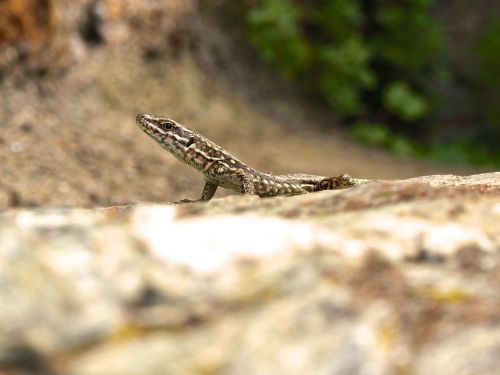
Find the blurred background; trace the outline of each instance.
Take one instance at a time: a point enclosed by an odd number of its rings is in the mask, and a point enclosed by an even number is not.
[[[207,136],[251,166],[276,173],[308,173],[329,176],[345,172],[359,178],[404,178],[425,174],[444,173],[467,174],[496,169],[500,164],[500,2],[493,0],[325,0],[309,1],[283,0],[0,0],[0,209],[18,206],[59,205],[96,206],[200,197],[204,182],[200,173],[180,163],[141,132],[135,124],[135,115],[140,112],[166,115]],[[216,196],[231,194],[220,189]]]

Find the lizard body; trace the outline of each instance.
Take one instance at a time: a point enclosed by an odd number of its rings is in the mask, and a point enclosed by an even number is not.
[[[302,174],[278,175],[261,172],[245,164],[222,148],[203,136],[166,117],[143,114],[139,114],[135,120],[142,130],[181,161],[195,168],[203,174],[206,182],[200,200],[207,201],[211,199],[219,186],[238,192],[263,197],[268,197],[282,195],[297,195],[317,191],[344,188],[361,183],[364,180],[357,180],[345,174],[334,177],[330,177]]]

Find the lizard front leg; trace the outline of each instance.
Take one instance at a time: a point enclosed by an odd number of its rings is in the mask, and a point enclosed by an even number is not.
[[[182,203],[193,203],[201,201],[209,201],[214,195],[219,185],[206,181],[202,194],[201,198],[196,200],[186,199],[182,199],[179,201],[175,202],[173,202],[177,204]]]
[[[202,194],[200,201],[209,201],[214,195],[219,185],[206,181]]]

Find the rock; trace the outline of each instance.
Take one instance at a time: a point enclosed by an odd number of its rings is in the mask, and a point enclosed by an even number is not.
[[[0,214],[0,372],[20,374],[118,375],[137,374],[390,374],[395,373],[496,374],[500,361],[497,356],[500,340],[500,172],[471,176],[429,176],[403,181],[372,182],[352,188],[293,197],[262,199],[245,196],[234,196],[205,203],[178,205],[141,205],[98,209],[62,208],[13,209]]]

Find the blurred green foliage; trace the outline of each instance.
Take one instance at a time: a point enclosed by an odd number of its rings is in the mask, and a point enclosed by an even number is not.
[[[364,143],[371,146],[380,146],[392,152],[402,156],[406,156],[410,157],[421,156],[422,150],[414,143],[406,137],[393,133],[389,128],[382,124],[378,123],[373,123],[358,122],[352,128],[352,133],[355,138]]]
[[[500,159],[498,155],[494,155],[478,145],[470,142],[466,139],[459,140],[445,145],[438,143],[423,145],[412,140],[407,136],[395,133],[383,124],[379,123],[358,122],[354,124],[351,130],[351,134],[358,140],[367,145],[381,147],[401,156],[425,158],[446,163],[459,164],[470,164],[490,166],[500,165]]]
[[[273,0],[267,2],[264,6],[253,9],[249,15],[249,20],[252,25],[263,30],[267,30],[267,32],[253,32],[252,35],[254,43],[261,47],[261,53],[263,58],[268,62],[277,64],[287,76],[294,76],[305,70],[309,63],[309,49],[300,29],[299,22],[299,11],[289,0]]]
[[[391,84],[386,87],[383,92],[383,102],[386,108],[397,114],[403,119],[407,121],[412,121],[423,117],[426,113],[428,109],[427,102],[405,82],[399,81]]]
[[[471,131],[453,131],[442,116],[444,104],[457,81],[447,56],[448,44],[441,22],[432,13],[437,0],[374,1],[354,0],[258,0],[248,11],[248,21],[251,40],[264,60],[274,65],[288,77],[299,83],[307,93],[322,100],[351,125],[352,133],[359,139],[369,144],[382,146],[396,153],[409,156],[423,156],[445,161],[500,165],[500,156],[497,151],[500,132],[500,22],[492,22],[473,46],[471,53],[477,57],[477,67],[472,74],[465,74],[474,113],[472,115],[477,121]],[[439,135],[447,133],[440,141]],[[416,138],[420,141],[409,141]]]
[[[367,1],[355,0],[329,0],[304,2],[289,0],[262,0],[249,13],[250,36],[264,60],[277,65],[287,76],[296,78],[309,92],[317,93],[341,115],[352,116],[375,113],[382,104],[387,111],[405,121],[415,121],[427,115],[432,97],[420,82],[427,80],[439,69],[439,54],[443,47],[443,34],[438,22],[429,15],[430,0],[408,0],[404,2],[382,0],[367,6]]]
[[[478,90],[477,103],[480,113],[483,114],[485,122],[489,125],[490,131],[500,140],[500,17],[492,19],[486,28],[473,45],[472,52],[477,58],[478,67],[474,70],[473,75],[474,80],[481,89]]]

